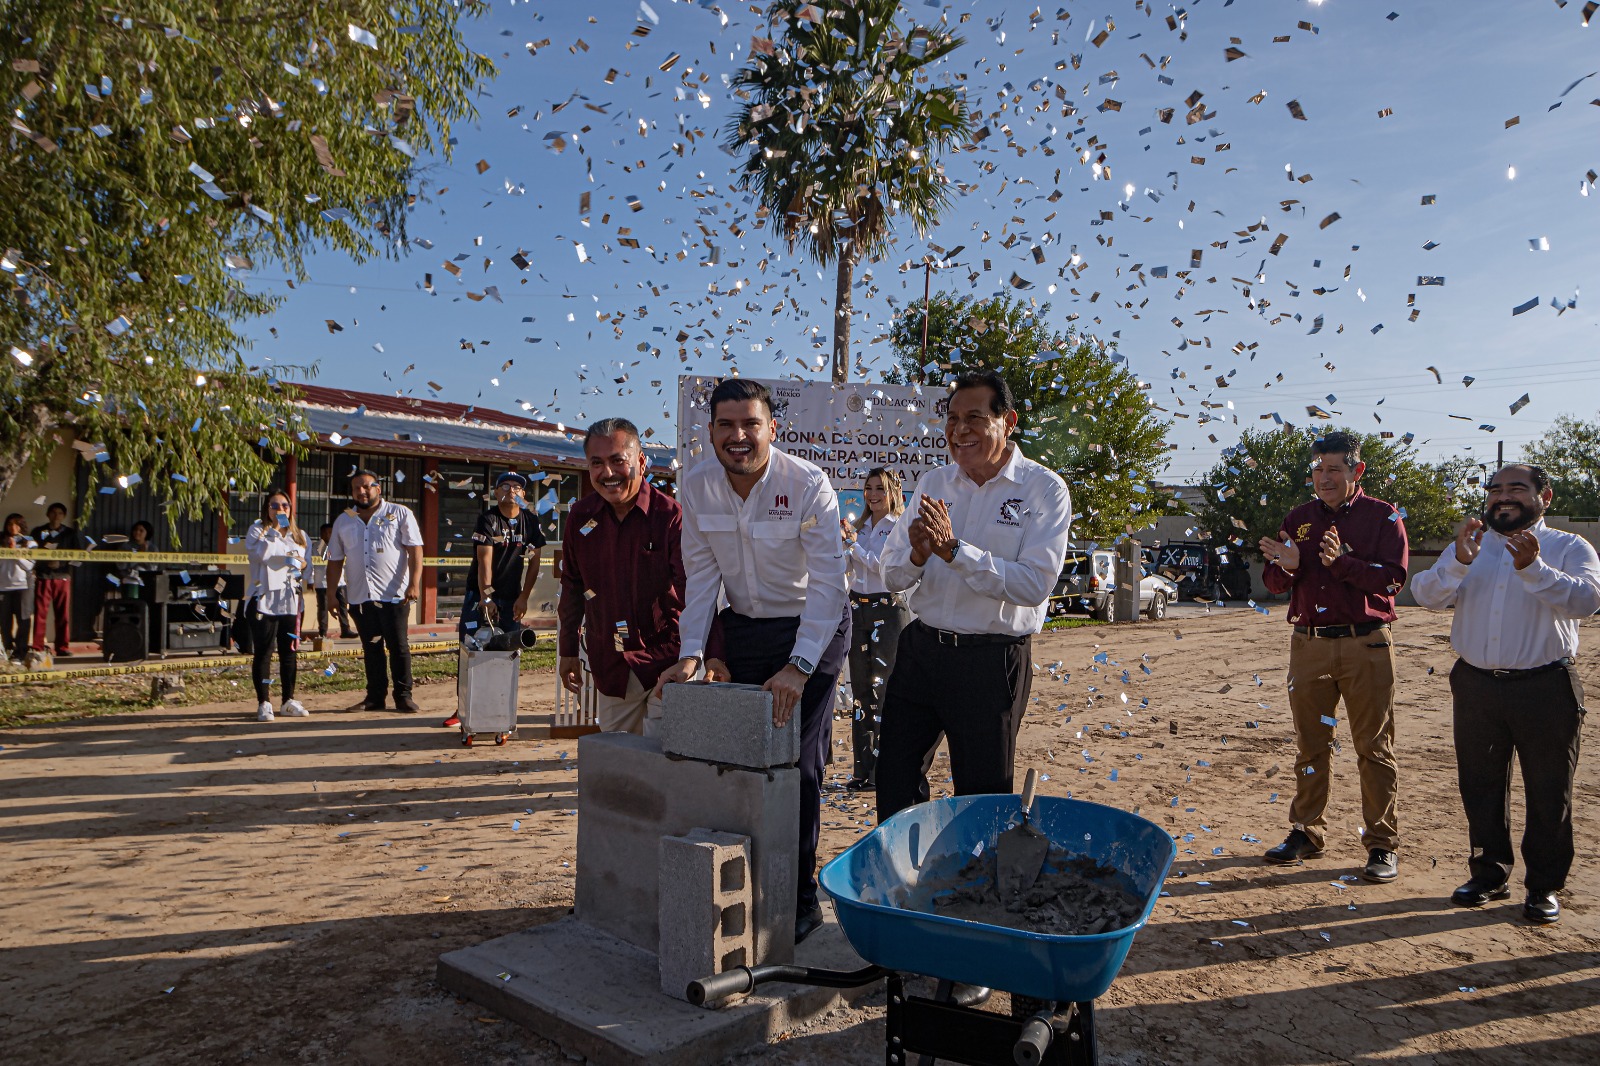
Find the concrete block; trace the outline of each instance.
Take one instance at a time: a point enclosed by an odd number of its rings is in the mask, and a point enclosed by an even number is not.
[[[662,836],[659,854],[659,967],[661,991],[682,1000],[690,981],[754,962],[749,837],[698,828],[682,836]]]
[[[691,683],[667,686],[663,692],[663,708],[660,735],[664,752],[677,756],[739,766],[762,768],[797,765],[799,755],[799,714],[793,714],[782,729],[772,724],[772,695],[758,686],[722,683]]]
[[[659,853],[661,836],[679,836],[701,826],[750,838],[750,881],[755,963],[792,962],[798,856],[799,770],[791,768],[756,771],[720,768],[704,762],[667,758],[657,738],[603,732],[578,740],[578,818],[576,913],[578,919],[654,954],[660,947]]]

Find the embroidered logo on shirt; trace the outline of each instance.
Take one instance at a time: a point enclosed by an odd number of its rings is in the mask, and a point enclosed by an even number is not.
[[[1304,542],[1309,539],[1311,528],[1311,523],[1304,523],[1297,529],[1294,539],[1297,542]]]
[[[999,524],[1016,527],[1020,527],[1024,501],[1019,498],[1012,498],[1004,501],[1000,506],[1000,515],[997,521]]]
[[[789,500],[786,494],[776,494],[774,500],[774,510],[787,509],[789,506]]]

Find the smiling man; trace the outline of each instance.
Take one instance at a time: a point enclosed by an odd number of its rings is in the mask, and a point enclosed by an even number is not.
[[[1291,647],[1288,689],[1297,747],[1295,795],[1289,811],[1291,830],[1284,842],[1264,853],[1269,864],[1293,864],[1323,854],[1337,708],[1342,697],[1357,758],[1368,860],[1361,875],[1371,882],[1390,882],[1398,876],[1397,769],[1394,753],[1394,656],[1390,626],[1395,619],[1394,598],[1407,579],[1408,543],[1403,521],[1393,505],[1366,495],[1359,484],[1366,469],[1355,437],[1336,431],[1312,442],[1312,485],[1316,498],[1290,511],[1276,538],[1262,537],[1258,546],[1265,559],[1264,583],[1270,592],[1290,594]]]
[[[1579,621],[1600,611],[1600,562],[1594,548],[1580,536],[1548,527],[1543,517],[1554,495],[1549,478],[1541,468],[1520,464],[1501,467],[1489,481],[1483,516],[1467,520],[1433,567],[1413,579],[1412,590],[1419,604],[1434,611],[1455,607],[1450,642],[1460,658],[1450,672],[1459,788],[1469,826],[1469,880],[1451,895],[1457,906],[1473,906],[1508,897],[1513,858],[1508,807],[1512,756],[1521,764],[1527,823],[1520,847],[1526,868],[1524,918],[1539,925],[1558,921],[1559,899],[1574,857],[1572,801],[1585,707],[1575,665]]]
[[[679,488],[684,508],[683,543],[687,603],[682,620],[682,659],[662,676],[660,684],[689,681],[704,663],[713,617],[720,623],[731,682],[760,685],[773,695],[773,724],[783,726],[798,709],[800,716],[800,810],[795,942],[800,942],[823,921],[814,873],[820,828],[820,782],[829,743],[833,687],[847,650],[849,621],[845,558],[841,541],[837,497],[824,471],[771,445],[777,429],[770,392],[758,382],[731,377],[720,382],[710,396],[710,441],[717,463],[702,462],[685,473]],[[731,606],[717,613],[721,594]]]
[[[949,398],[945,431],[952,463],[923,475],[905,516],[890,533],[880,558],[888,590],[911,591],[908,603],[916,618],[902,632],[883,703],[877,772],[879,822],[905,807],[930,799],[926,762],[942,736],[947,737],[955,795],[1012,792],[1015,742],[1031,689],[1031,636],[1043,627],[1048,599],[1061,573],[1069,536],[1070,496],[1061,477],[1025,456],[1010,438],[1018,419],[1011,390],[999,373],[983,371],[959,375]]]
[[[598,695],[597,716],[601,730],[654,735],[662,707],[653,691],[660,674],[679,659],[679,622],[684,603],[685,577],[681,551],[682,511],[678,503],[646,481],[647,462],[636,426],[625,418],[606,418],[588,427],[583,443],[593,492],[571,506],[562,542],[561,593],[558,609],[558,673],[564,686],[573,693],[581,692],[583,667],[579,654],[581,640]]]

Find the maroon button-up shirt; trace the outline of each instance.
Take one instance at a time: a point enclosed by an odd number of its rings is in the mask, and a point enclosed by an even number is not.
[[[578,656],[580,625],[585,633],[584,644],[598,691],[610,697],[625,696],[630,669],[646,689],[653,687],[662,672],[680,658],[679,618],[684,607],[685,574],[681,552],[682,510],[676,500],[645,483],[627,516],[619,522],[610,505],[596,492],[571,505],[564,534],[560,597],[558,607],[558,655],[568,657]]]
[[[1300,551],[1300,566],[1291,574],[1269,560],[1263,575],[1266,587],[1273,593],[1290,592],[1290,624],[1318,627],[1394,621],[1394,598],[1407,579],[1408,541],[1402,517],[1392,504],[1370,497],[1358,488],[1354,496],[1335,511],[1317,498],[1292,510],[1282,523],[1277,540],[1292,539]],[[1330,526],[1336,526],[1347,551],[1329,568],[1321,560],[1321,541]]]

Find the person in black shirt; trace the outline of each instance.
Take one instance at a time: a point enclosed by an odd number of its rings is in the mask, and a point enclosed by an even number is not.
[[[534,512],[525,507],[526,477],[512,470],[499,475],[495,483],[497,506],[482,513],[472,534],[475,556],[457,635],[464,639],[482,625],[491,623],[500,629],[521,621],[527,612],[529,598],[538,575],[541,550],[546,543]],[[446,728],[459,725],[459,716],[453,715],[442,723]]]

